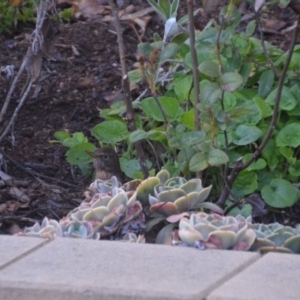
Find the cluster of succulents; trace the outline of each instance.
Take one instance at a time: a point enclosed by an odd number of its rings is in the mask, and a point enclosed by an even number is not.
[[[250,250],[255,251],[259,250],[261,253],[265,253],[271,251],[290,253],[295,253],[300,254],[300,224],[295,229],[289,226],[285,226],[278,223],[267,224],[269,225],[261,224],[250,224],[249,227],[255,230],[256,238]]]
[[[212,249],[222,249],[245,250],[249,250],[256,238],[255,231],[248,227],[248,223],[242,216],[234,217],[231,216],[225,217],[215,214],[207,214],[203,212],[195,214],[191,214],[189,219],[185,218],[185,217],[180,220],[178,233],[181,240],[186,246],[194,246],[203,249],[207,248]]]
[[[205,202],[211,190],[211,186],[204,188],[200,179],[187,180],[181,177],[170,178],[169,172],[163,170],[154,177],[150,177],[144,181],[138,180],[129,181],[121,187],[116,177],[112,177],[110,181],[95,180],[84,194],[85,198],[81,204],[70,212],[67,216],[59,221],[44,219],[41,224],[37,223],[29,228],[25,228],[21,235],[38,236],[46,238],[63,237],[98,239],[110,236],[117,231],[119,234],[118,238],[126,242],[137,243],[145,243],[144,235],[139,235],[144,229],[148,231],[156,224],[163,222],[164,226],[158,233],[156,237],[156,243],[174,245],[184,245],[201,249],[224,249],[258,251],[262,253],[273,251],[293,253],[300,253],[300,226],[293,228],[275,223],[267,225],[261,224],[252,224],[251,217],[245,218],[240,215],[236,217],[228,216],[222,216],[223,210],[211,202]],[[202,210],[208,209],[214,212],[209,215]],[[146,225],[144,211],[148,216]]]
[[[180,177],[175,177],[171,178],[167,170],[163,170],[158,173],[156,177],[151,177],[142,182],[137,189],[137,199],[145,206],[149,206],[150,213],[154,212],[166,217],[193,210],[198,210],[203,208],[211,210],[218,213],[223,213],[223,210],[215,204],[210,202],[204,202],[208,197],[212,187],[203,188],[201,179],[192,179],[188,181],[184,178]]]
[[[189,219],[184,217],[180,220],[178,234],[172,237],[176,239],[171,244],[180,244],[180,242],[184,245],[195,247],[202,249],[224,249],[258,251],[264,253],[272,251],[277,252],[295,253],[300,254],[300,226],[294,228],[277,223],[267,224],[252,224],[251,217],[245,218],[240,215],[236,217],[228,216],[222,216],[215,214],[208,214],[202,212],[195,214],[191,214]],[[177,235],[181,241],[176,240]]]

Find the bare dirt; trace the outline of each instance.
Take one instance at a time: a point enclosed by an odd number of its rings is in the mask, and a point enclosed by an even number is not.
[[[71,133],[79,131],[90,137],[90,129],[100,122],[99,110],[109,106],[106,95],[112,95],[121,90],[121,73],[116,35],[112,25],[105,22],[100,17],[93,20],[78,20],[70,24],[60,24],[58,31],[55,35],[54,50],[50,57],[44,58],[39,83],[35,84],[29,96],[21,110],[11,131],[5,138],[0,146],[5,156],[0,154],[0,169],[13,178],[0,187],[0,204],[6,204],[5,208],[0,209],[0,233],[13,233],[18,230],[17,226],[32,225],[33,220],[40,220],[45,216],[51,218],[60,219],[81,202],[84,189],[90,182],[92,178],[83,178],[78,170],[67,163],[65,159],[66,148],[57,143],[51,143],[54,138],[54,132],[60,130],[67,130]],[[0,66],[13,65],[16,73],[20,67],[29,45],[28,34],[33,30],[24,26],[13,36],[0,36]],[[138,39],[128,22],[123,22],[123,31],[126,50],[126,61],[130,69],[136,61]],[[5,121],[1,126],[6,127],[18,103],[22,89],[26,82],[26,76],[22,76],[5,116]],[[152,41],[154,32],[162,32],[162,25],[154,18],[148,25],[142,41]],[[270,35],[269,39],[284,49],[288,44],[290,36],[288,32],[286,35]],[[197,18],[196,22],[201,29],[211,17],[217,15],[217,10],[210,13],[201,13]],[[0,108],[4,103],[8,90],[7,84],[0,77]],[[17,187],[30,199],[26,201],[19,201],[12,193],[13,187]],[[181,3],[180,14],[186,14],[186,5]],[[140,1],[138,5],[141,9],[147,7],[146,1]],[[34,171],[44,176],[30,175],[29,171]],[[34,95],[36,86],[40,86],[40,91]],[[289,16],[290,11],[284,13]]]

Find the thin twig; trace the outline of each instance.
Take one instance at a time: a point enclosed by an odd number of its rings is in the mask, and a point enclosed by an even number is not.
[[[128,123],[129,130],[132,132],[136,130],[136,126],[134,118],[134,113],[132,103],[132,99],[130,89],[126,63],[125,56],[125,49],[124,42],[122,34],[121,23],[119,18],[118,13],[114,0],[109,0],[109,4],[111,9],[114,20],[115,25],[118,38],[118,44],[120,60],[122,72],[122,86],[125,97],[126,111],[127,111],[126,115],[126,119]],[[146,163],[144,152],[142,148],[142,143],[139,141],[134,144],[139,158],[141,169],[145,178],[149,177],[149,172]]]

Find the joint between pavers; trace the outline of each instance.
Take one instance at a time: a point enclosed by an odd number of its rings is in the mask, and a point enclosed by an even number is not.
[[[48,244],[52,242],[54,240],[48,239],[46,240],[45,240],[41,243],[39,245],[35,246],[29,250],[23,253],[17,257],[12,259],[8,262],[0,266],[0,271],[1,271],[11,265],[19,261],[30,254],[38,250]]]
[[[257,254],[247,261],[241,264],[241,265],[234,269],[229,273],[225,276],[219,280],[217,280],[214,284],[203,291],[203,300],[207,300],[207,298],[213,291],[217,289],[228,281],[230,280],[237,275],[245,270],[257,261],[262,258],[262,255],[258,253]]]

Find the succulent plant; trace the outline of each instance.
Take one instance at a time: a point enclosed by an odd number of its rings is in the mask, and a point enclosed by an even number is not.
[[[163,170],[158,173],[156,177],[151,177],[142,182],[137,189],[137,198],[145,207],[150,205],[149,212],[155,212],[166,217],[188,211],[202,208],[206,208],[222,214],[223,210],[215,204],[208,202],[204,202],[207,198],[211,190],[211,186],[204,188],[202,186],[202,181],[199,179],[192,179],[188,181],[181,177],[177,177],[171,178],[167,170]]]
[[[145,239],[143,235],[139,235],[137,236],[136,234],[132,233],[127,233],[127,235],[126,233],[121,241],[125,242],[134,243],[145,243]]]
[[[40,225],[37,221],[32,227],[26,227],[23,232],[22,232],[17,235],[22,235],[36,237],[40,237],[44,238],[53,239],[57,234],[57,230],[59,226],[59,222],[55,220],[50,219],[50,220],[46,217],[45,217]]]
[[[57,236],[62,237],[82,238],[87,239],[99,239],[100,237],[100,233],[98,233],[98,232],[94,234],[93,228],[91,223],[87,221],[72,221],[67,218],[63,218],[65,219],[60,220],[59,226],[57,230]]]
[[[262,253],[270,252],[271,251],[278,252],[295,253],[300,254],[300,224],[295,228],[290,227],[282,225],[278,223],[267,224],[269,225],[261,224],[251,224],[248,226],[254,230],[257,238],[256,239],[250,250],[254,251],[258,251],[258,250]]]
[[[215,214],[207,214],[203,212],[195,214],[191,214],[189,219],[183,217],[180,221],[178,235],[183,243],[188,246],[193,246],[202,249],[208,248],[211,249],[222,249],[245,250],[249,250],[256,238],[255,231],[248,227],[248,221],[241,216],[236,217],[226,216],[225,217]]]

